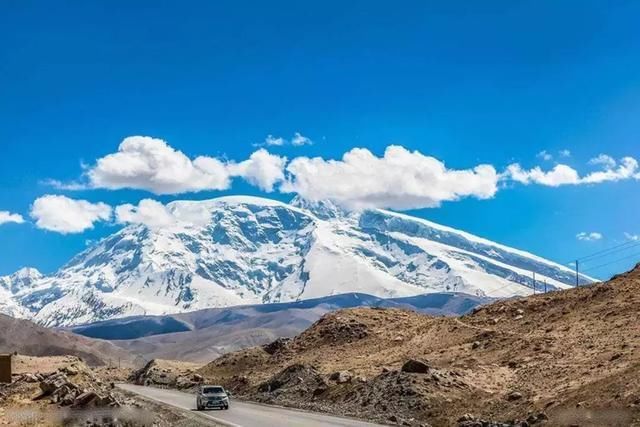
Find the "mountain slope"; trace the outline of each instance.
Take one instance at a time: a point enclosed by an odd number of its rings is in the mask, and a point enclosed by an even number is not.
[[[433,293],[419,296],[396,299],[384,299],[362,294],[344,294],[295,302],[208,309],[179,314],[159,316],[141,316],[109,320],[72,328],[72,332],[90,337],[113,340],[113,343],[147,359],[169,359],[196,362],[207,362],[225,353],[256,345],[266,344],[280,337],[288,337],[299,333],[325,314],[334,310],[355,307],[385,307],[408,308],[435,315],[456,315],[466,313],[478,305],[488,303],[491,299],[462,294],[448,294]]]
[[[291,301],[354,292],[386,298],[405,297],[427,293],[453,291],[482,296],[503,297],[530,294],[533,290],[532,271],[538,276],[537,289],[542,290],[542,279],[553,289],[567,287],[575,281],[570,269],[535,256],[424,220],[382,210],[349,213],[326,202],[309,203],[299,199],[290,204],[255,197],[233,196],[204,201],[175,201],[166,206],[176,219],[175,224],[162,228],[131,225],[106,238],[77,256],[53,275],[36,279],[26,287],[5,287],[6,292],[11,292],[12,310],[27,310],[25,315],[44,325],[63,326],[134,315],[175,313],[212,307]],[[208,219],[203,224],[192,221],[194,216]]]
[[[0,312],[9,316],[17,318],[26,318],[30,316],[30,311],[13,298],[14,295],[23,292],[28,292],[35,282],[43,278],[42,274],[37,269],[31,268],[22,268],[11,275],[0,277]]]
[[[366,418],[389,424],[469,427],[477,425],[640,426],[640,328],[640,264],[634,270],[603,283],[561,291],[494,302],[461,317],[434,317],[406,310],[358,308],[336,311],[326,315],[290,341],[267,347],[256,347],[224,355],[200,369],[207,382],[221,384],[240,397],[275,404]]]
[[[73,355],[81,358],[90,365],[106,365],[110,363],[115,364],[119,362],[124,365],[135,363],[136,358],[127,351],[107,341],[89,338],[66,331],[54,330],[43,327],[27,320],[14,318],[0,314],[0,353],[10,353],[17,352],[22,355],[37,356]]]

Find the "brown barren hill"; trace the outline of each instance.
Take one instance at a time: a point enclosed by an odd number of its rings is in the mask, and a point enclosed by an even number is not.
[[[45,328],[27,320],[14,318],[0,314],[0,353],[17,353],[29,356],[61,356],[68,355],[80,357],[89,365],[93,366],[106,365],[110,364],[115,365],[119,363],[124,366],[132,366],[136,361],[131,353],[107,341],[87,338],[70,332]]]
[[[640,267],[631,271],[597,285],[498,302],[478,309],[472,314],[457,318],[432,317],[405,310],[360,308],[339,311],[326,315],[297,337],[224,355],[199,370],[209,381],[222,383],[237,394],[253,400],[317,410],[406,425],[460,426],[503,425],[640,425]]]

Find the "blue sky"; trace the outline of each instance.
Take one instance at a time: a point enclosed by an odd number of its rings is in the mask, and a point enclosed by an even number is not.
[[[380,159],[389,145],[401,146],[424,169],[422,156],[434,156],[450,170],[471,170],[481,164],[491,165],[499,176],[517,162],[522,173],[499,178],[490,197],[481,186],[434,204],[431,194],[420,194],[408,212],[562,262],[623,243],[640,232],[637,176],[584,180],[593,171],[619,171],[622,157],[639,158],[640,110],[640,4],[636,2],[545,1],[441,2],[287,2],[63,1],[59,2],[11,1],[0,3],[0,118],[0,211],[24,217],[24,223],[0,223],[0,276],[28,264],[50,273],[91,242],[119,229],[114,220],[99,220],[81,232],[55,232],[38,226],[31,207],[44,195],[63,195],[71,199],[115,206],[151,197],[164,203],[177,199],[202,199],[228,194],[252,194],[287,200],[294,195],[278,189],[267,194],[241,172],[228,189],[153,194],[144,184],[121,189],[89,182],[86,173],[95,170],[97,160],[116,152],[125,137],[143,135],[160,139],[192,160],[199,155],[242,163],[261,147],[268,135],[288,139],[283,146],[263,146],[272,156],[296,158],[322,157],[324,166],[355,148],[365,148]],[[639,247],[593,262],[592,267],[629,254],[631,258],[591,272],[602,277],[630,266]],[[381,199],[392,208],[400,206],[386,180],[370,181],[374,188],[366,203]],[[580,176],[535,176],[530,169],[539,166],[544,175],[561,163]],[[297,131],[314,142],[294,147],[290,141]],[[49,180],[82,185],[82,190],[57,189]],[[601,154],[610,156],[598,163],[588,162]],[[438,187],[427,179],[421,184],[425,188]],[[317,195],[316,187],[298,191]]]

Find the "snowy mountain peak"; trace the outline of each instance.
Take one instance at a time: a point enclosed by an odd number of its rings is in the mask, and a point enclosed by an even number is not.
[[[29,317],[29,311],[16,300],[15,295],[21,292],[29,291],[35,284],[39,280],[44,277],[36,268],[25,267],[8,276],[0,276],[0,313],[6,314],[13,317],[20,318]]]
[[[257,197],[233,196],[201,201],[175,201],[166,206],[177,222],[163,227],[129,225],[79,254],[52,276],[41,277],[36,271],[11,275],[29,277],[29,286],[12,287],[13,281],[1,284],[8,302],[0,310],[30,317],[44,325],[61,326],[139,314],[166,314],[211,307],[289,301],[353,292],[383,297],[401,297],[433,292],[456,291],[482,296],[505,297],[532,293],[532,271],[552,289],[566,287],[575,280],[569,269],[530,254],[420,219],[381,210],[348,213],[328,202],[308,202],[298,199],[289,204]]]
[[[44,276],[36,269],[31,267],[24,267],[10,275],[0,277],[0,286],[14,294],[19,292],[32,286],[32,284]]]
[[[42,275],[36,268],[30,267],[23,267],[14,273],[12,276],[13,277],[17,279],[29,279],[33,280],[34,279],[38,279],[42,277]]]
[[[331,201],[327,200],[317,201],[313,201],[305,199],[299,196],[295,196],[291,201],[289,205],[297,207],[312,213],[320,219],[327,220],[349,216],[350,212]]]

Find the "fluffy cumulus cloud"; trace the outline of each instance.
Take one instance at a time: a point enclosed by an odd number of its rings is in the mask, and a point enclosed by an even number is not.
[[[156,200],[148,199],[143,199],[137,205],[129,204],[120,205],[115,208],[115,214],[116,222],[123,224],[141,224],[154,229],[177,226],[201,226],[206,224],[210,220],[211,216],[210,212],[203,206],[197,203],[182,202],[177,205],[172,205],[166,206]]]
[[[65,183],[54,180],[46,181],[57,189],[74,190],[90,188],[117,189],[136,189],[149,191],[156,194],[177,194],[210,190],[225,190],[230,188],[233,178],[237,177],[245,179],[265,191],[272,191],[276,183],[283,179],[286,158],[270,154],[264,148],[254,152],[248,159],[241,162],[225,161],[210,156],[199,156],[192,159],[180,151],[175,149],[160,139],[143,136],[133,136],[124,139],[118,148],[117,152],[109,154],[97,160],[93,166],[86,167],[85,173],[88,183]]]
[[[271,154],[266,149],[261,149],[253,153],[247,160],[236,164],[229,165],[230,174],[234,176],[240,176],[252,184],[267,192],[272,192],[276,184],[284,180],[284,170],[287,158]]]
[[[58,195],[47,195],[37,199],[33,204],[31,214],[39,228],[64,234],[82,232],[93,227],[96,223],[110,221],[114,217],[117,224],[141,224],[153,229],[178,226],[201,226],[207,224],[211,218],[211,214],[207,207],[200,204],[185,201],[175,204],[164,205],[156,200],[146,199],[139,201],[137,205],[131,204],[122,204],[114,208],[104,203],[93,203],[83,200],[77,200]]]
[[[524,169],[518,164],[512,164],[507,167],[505,176],[514,181],[525,184],[535,183],[548,186],[556,187],[562,185],[573,184],[577,184],[580,179],[577,171],[566,165],[559,164],[555,166],[550,170],[545,172],[539,166],[529,170]]]
[[[8,211],[0,211],[0,225],[7,223],[14,223],[19,224],[24,223],[24,219],[21,214],[12,213]]]
[[[583,241],[595,241],[600,240],[604,237],[601,233],[595,232],[581,232],[576,235],[576,239]]]
[[[468,197],[483,199],[491,198],[508,183],[535,184],[551,187],[590,184],[640,178],[638,162],[630,156],[617,160],[606,154],[600,154],[589,162],[594,169],[583,176],[571,166],[561,163],[545,168],[538,166],[528,169],[517,163],[510,164],[499,174],[493,165],[481,164],[469,169],[456,170],[447,168],[443,161],[400,146],[389,146],[382,157],[378,157],[365,148],[355,148],[345,153],[340,160],[321,158],[297,157],[288,162],[287,158],[270,153],[265,147],[254,152],[245,160],[235,161],[206,156],[190,157],[160,139],[143,136],[132,136],[123,140],[117,151],[96,160],[94,164],[84,167],[83,182],[77,183],[48,182],[56,187],[71,190],[92,188],[145,190],[157,194],[177,194],[209,190],[225,190],[230,188],[235,178],[241,178],[265,192],[277,191],[296,194],[311,200],[329,199],[349,208],[385,207],[399,210],[415,208],[435,207],[446,201],[453,201]],[[297,132],[290,140],[269,135],[262,145],[276,146],[287,145],[307,145],[313,143],[310,139]],[[135,214],[138,218],[153,206],[122,207],[120,217],[129,219]],[[537,156],[544,160],[554,160],[549,151],[541,151]],[[568,158],[571,153],[566,149],[558,152],[558,158]],[[153,215],[161,224],[163,220],[158,206],[154,206],[158,212]],[[122,219],[121,222],[137,222],[132,220]]]
[[[502,175],[502,180],[512,180],[524,184],[530,184],[534,183],[547,186],[556,187],[563,185],[571,185],[594,184],[631,179],[640,179],[640,174],[638,171],[638,163],[633,157],[624,157],[618,162],[608,155],[601,154],[597,157],[590,160],[590,164],[599,166],[601,169],[582,176],[573,168],[564,164],[558,164],[548,171],[544,171],[539,167],[535,167],[531,169],[523,169],[518,163],[509,165],[506,170]]]
[[[582,179],[582,183],[592,184],[610,181],[616,181],[629,179],[631,178],[640,179],[640,175],[638,172],[638,163],[633,157],[624,157],[619,162],[607,163],[607,164],[604,170],[593,172],[589,174]]]
[[[159,139],[143,136],[133,136],[124,139],[120,145],[117,152],[98,159],[95,165],[89,169],[87,173],[91,186],[97,188],[117,189],[130,188],[147,190],[157,194],[172,194],[206,190],[223,190],[230,187],[230,177],[227,166],[224,162],[212,157],[200,156],[192,160],[180,151],[173,148],[164,141]]]
[[[400,209],[434,207],[445,201],[457,200],[464,197],[473,197],[484,199],[493,197],[497,191],[498,175],[492,165],[479,165],[472,169],[458,170],[449,169],[438,159],[424,155],[417,151],[410,151],[400,146],[389,146],[382,157],[377,157],[365,148],[356,148],[344,154],[342,160],[326,160],[322,158],[314,158],[300,157],[293,159],[287,167],[288,179],[281,187],[281,191],[297,193],[303,197],[312,200],[329,199],[350,208],[382,207]]]
[[[35,200],[31,208],[30,215],[36,222],[36,226],[39,228],[65,234],[70,233],[79,233],[84,231],[93,227],[96,222],[110,220],[112,213],[112,208],[108,205],[104,203],[92,203],[85,200],[77,200],[59,195],[45,195]]]

